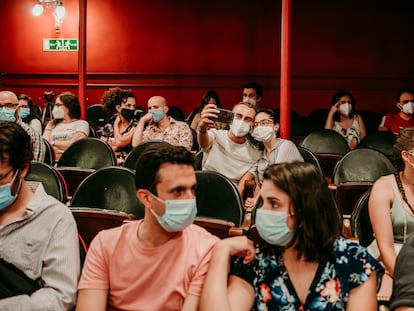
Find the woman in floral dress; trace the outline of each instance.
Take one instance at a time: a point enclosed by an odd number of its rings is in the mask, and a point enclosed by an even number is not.
[[[214,248],[201,300],[201,310],[357,310],[372,311],[377,310],[376,292],[384,271],[383,267],[359,244],[341,237],[340,217],[333,197],[324,178],[316,167],[311,164],[295,162],[270,165],[265,171],[263,184],[260,193],[261,203],[255,212],[255,224],[259,235],[262,240],[256,245],[245,237],[222,239]]]

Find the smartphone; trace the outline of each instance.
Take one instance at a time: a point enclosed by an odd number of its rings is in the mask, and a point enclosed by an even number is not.
[[[215,121],[218,122],[227,124],[231,124],[233,121],[234,115],[233,111],[225,109],[218,108],[216,109],[220,111]]]

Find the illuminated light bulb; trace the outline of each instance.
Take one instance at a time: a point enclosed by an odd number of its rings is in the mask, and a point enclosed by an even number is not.
[[[55,15],[57,19],[62,20],[66,13],[66,10],[64,6],[62,5],[58,5],[55,10]]]
[[[44,9],[42,5],[41,4],[38,4],[34,5],[34,6],[32,10],[32,14],[35,16],[40,16],[43,12]]]

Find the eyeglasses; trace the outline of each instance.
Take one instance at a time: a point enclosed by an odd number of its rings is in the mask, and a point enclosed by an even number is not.
[[[8,103],[0,104],[0,107],[4,107],[13,109],[17,107],[16,106],[19,104],[15,104],[10,102]]]
[[[271,118],[267,119],[264,119],[260,121],[256,122],[254,122],[254,127],[261,126],[273,125],[274,123],[273,119],[269,119]]]

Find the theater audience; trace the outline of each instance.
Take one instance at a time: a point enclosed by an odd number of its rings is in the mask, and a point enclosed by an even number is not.
[[[265,171],[263,184],[260,193],[263,202],[256,211],[255,222],[258,234],[263,241],[256,245],[245,237],[235,237],[221,240],[215,245],[200,303],[201,310],[333,310],[377,310],[376,290],[383,273],[383,267],[361,246],[355,242],[341,237],[340,219],[334,198],[318,168],[311,164],[296,162],[270,165]]]
[[[140,110],[137,108],[135,95],[130,91],[115,87],[117,88],[111,88],[105,92],[101,100],[101,104],[111,117],[109,123],[105,125],[102,134],[101,139],[107,142],[113,149],[116,155],[118,165],[121,165],[132,148],[132,139],[137,123],[137,118],[141,116]]]
[[[35,131],[37,133],[42,136],[43,128],[40,119],[41,119],[40,112],[40,110],[36,108],[32,100],[32,98],[25,94],[17,94],[18,100],[19,117],[23,120],[22,121],[25,123],[31,126]]]
[[[396,106],[400,111],[397,113],[388,114],[383,117],[378,129],[380,131],[390,131],[397,135],[401,130],[409,126],[414,126],[414,120],[413,116],[414,108],[414,90],[409,90],[408,89],[399,91],[396,101],[397,101]]]
[[[21,126],[27,133],[30,137],[31,143],[32,145],[33,159],[41,162],[45,159],[46,146],[44,145],[42,136],[35,131],[35,130],[25,123],[23,122],[19,115],[18,103],[18,99],[16,95],[12,92],[8,91],[0,91],[0,121],[8,121],[15,122]]]
[[[325,124],[325,129],[331,129],[342,135],[347,141],[350,149],[354,149],[358,144],[362,138],[366,137],[366,130],[364,122],[361,115],[355,113],[355,100],[351,93],[343,90],[334,94],[332,100],[330,109]]]
[[[187,150],[191,150],[193,142],[193,136],[190,128],[186,122],[178,121],[167,115],[168,107],[166,99],[161,96],[153,96],[148,101],[148,113],[141,117],[138,124],[132,139],[132,146],[134,147],[147,140],[162,140],[176,146],[184,146]]]
[[[89,135],[89,125],[87,121],[79,119],[81,116],[81,111],[78,98],[73,94],[69,92],[64,92],[57,96],[52,112],[53,119],[47,124],[42,137],[47,140],[52,146],[55,152],[57,161],[59,160],[62,154],[72,143]]]
[[[137,173],[135,179],[138,199],[145,205],[145,219],[128,223],[113,229],[101,231],[93,240],[88,251],[79,286],[78,311],[106,310],[107,306],[111,310],[197,310],[200,296],[209,262],[211,250],[218,239],[200,227],[192,224],[197,212],[195,196],[196,179],[192,164],[194,160],[193,155],[183,147],[176,147],[164,142],[147,147],[138,160],[136,168]]]
[[[201,118],[198,127],[197,134],[199,145],[203,152],[202,169],[221,173],[234,182],[243,198],[245,181],[250,179],[256,174],[257,168],[257,163],[260,157],[260,152],[247,138],[253,125],[256,114],[255,106],[246,102],[240,102],[233,107],[234,118],[230,126],[230,130],[217,130],[215,120],[219,113],[215,104],[207,104],[201,113]]]
[[[69,209],[63,204],[47,194],[40,182],[29,183],[24,180],[30,170],[30,162],[33,156],[29,135],[18,125],[13,122],[0,121],[0,254],[2,270],[0,278],[0,310],[6,311],[27,310],[40,310],[61,311],[72,310],[75,304],[78,278],[80,273],[80,258],[76,223]],[[14,276],[20,274],[19,278]]]
[[[279,121],[273,110],[267,109],[263,109],[258,112],[255,118],[253,131],[251,135],[256,140],[261,143],[260,148],[262,151],[262,155],[258,162],[257,172],[258,182],[255,189],[257,194],[263,181],[263,174],[268,165],[278,163],[299,161],[303,163],[303,158],[294,143],[289,140],[280,138],[277,135],[279,128]],[[245,208],[249,209],[253,208],[256,202],[256,197],[252,197],[246,199]]]

